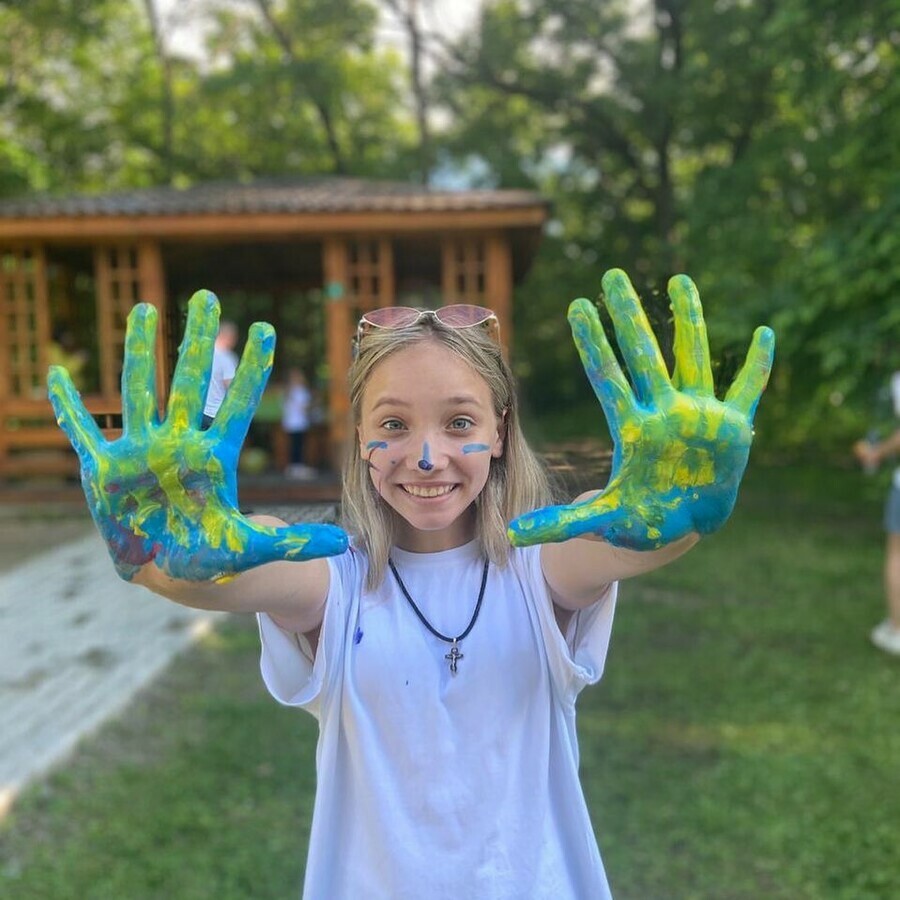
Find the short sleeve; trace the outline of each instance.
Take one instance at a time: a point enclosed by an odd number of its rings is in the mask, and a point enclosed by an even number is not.
[[[265,686],[274,699],[285,705],[299,707],[319,717],[323,693],[327,695],[331,685],[341,669],[346,637],[350,601],[354,595],[351,586],[356,566],[352,564],[352,553],[348,552],[340,557],[327,560],[330,572],[330,583],[317,650],[314,655],[306,636],[284,630],[267,614],[261,612],[257,615],[261,642],[260,669]]]
[[[603,674],[610,641],[618,587],[616,582],[609,584],[593,603],[572,615],[564,636],[557,624],[553,602],[541,568],[540,547],[534,546],[523,551],[527,588],[532,600],[541,631],[553,680],[561,699],[569,703],[573,702],[583,688],[598,682]]]

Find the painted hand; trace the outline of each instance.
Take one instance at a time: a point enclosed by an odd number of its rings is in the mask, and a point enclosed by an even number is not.
[[[238,513],[236,471],[241,447],[272,367],[276,334],[270,325],[258,322],[251,327],[242,361],[211,428],[200,430],[219,316],[219,300],[206,290],[192,296],[165,417],[159,421],[156,391],[155,343],[157,312],[151,304],[137,304],[129,314],[122,381],[123,433],[117,440],[107,441],[82,403],[65,368],[51,367],[48,394],[59,422],[80,457],[82,483],[91,514],[107,545],[119,575],[129,581],[142,567],[152,563],[172,577],[196,581],[223,578],[272,560],[302,560],[339,554],[347,548],[346,534],[332,525],[297,525],[278,529],[256,525]]]
[[[774,352],[774,333],[764,326],[756,329],[746,361],[723,401],[715,399],[705,323],[696,286],[686,275],[673,276],[668,287],[674,315],[674,373],[670,378],[655,338],[637,295],[623,270],[609,270],[602,280],[604,296],[632,382],[627,381],[606,337],[594,304],[584,298],[571,303],[568,315],[575,343],[587,374],[607,418],[614,445],[611,478],[605,490],[587,500],[533,511],[512,521],[508,534],[513,545],[557,542],[583,535],[595,535],[616,546],[640,550],[652,550],[693,532],[708,533],[717,530],[730,515],[749,456],[753,415],[768,379]]]

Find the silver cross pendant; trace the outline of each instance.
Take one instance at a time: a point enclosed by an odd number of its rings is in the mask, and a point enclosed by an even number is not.
[[[453,675],[457,674],[457,664],[460,659],[464,658],[464,656],[460,651],[455,641],[454,641],[450,651],[450,652],[443,657],[449,661],[449,667],[450,671]]]

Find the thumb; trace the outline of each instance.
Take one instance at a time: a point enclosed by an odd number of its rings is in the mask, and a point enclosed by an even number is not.
[[[291,561],[302,561],[339,555],[347,551],[349,541],[346,532],[335,524],[298,524],[281,527],[258,525],[251,526],[247,550],[242,556],[250,564],[241,566],[247,568],[267,562],[282,560]]]
[[[600,534],[612,520],[613,513],[604,497],[600,495],[592,499],[565,505],[550,506],[523,514],[512,521],[508,529],[508,537],[513,546],[521,547],[537,544],[561,542],[586,534]]]

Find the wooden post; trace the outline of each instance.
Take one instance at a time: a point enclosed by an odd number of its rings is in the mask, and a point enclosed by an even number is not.
[[[508,355],[511,351],[513,338],[512,321],[512,292],[513,282],[512,259],[508,237],[501,233],[493,233],[486,238],[486,290],[487,304],[496,312],[500,325],[501,340]]]
[[[346,378],[351,359],[351,327],[347,281],[347,243],[341,238],[327,238],[323,246],[323,266],[325,278],[324,300],[325,304],[326,342],[329,378],[328,399],[329,421],[329,449],[331,465],[337,469],[341,468],[348,438],[349,422],[349,397]]]
[[[389,307],[395,304],[396,288],[393,252],[393,244],[390,238],[382,237],[379,242],[380,282],[378,296],[378,307]]]
[[[169,333],[172,323],[169,321],[164,269],[159,243],[151,240],[143,240],[138,243],[138,296],[141,301],[153,304],[158,312],[158,326],[156,344],[156,356],[157,370],[156,377],[157,397],[161,416],[164,411],[171,374],[168,370],[168,360],[165,349],[168,345]]]

